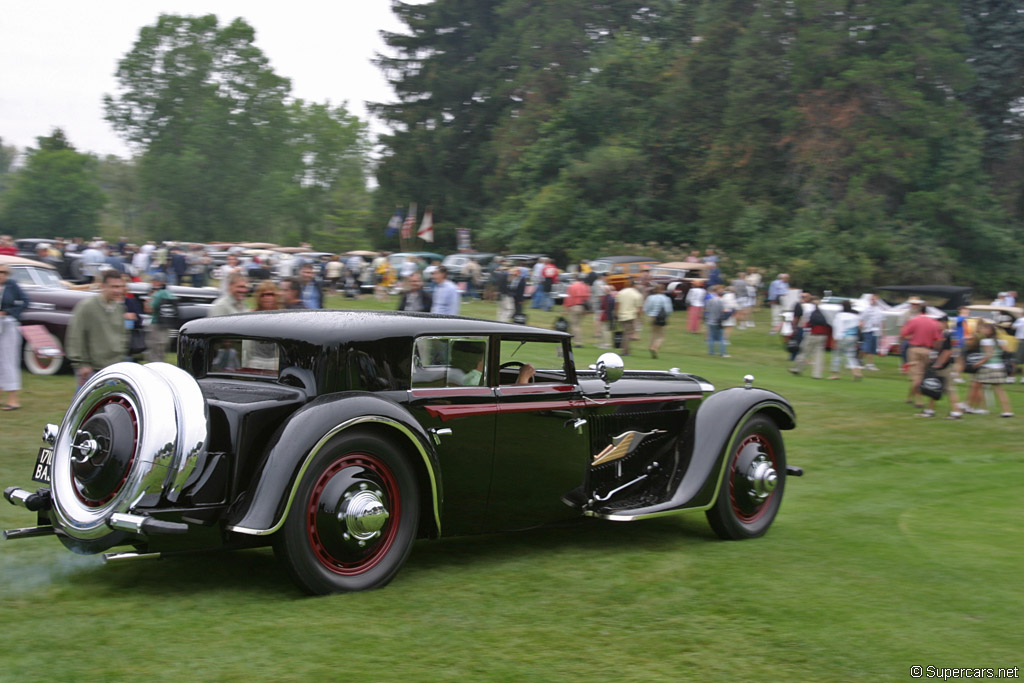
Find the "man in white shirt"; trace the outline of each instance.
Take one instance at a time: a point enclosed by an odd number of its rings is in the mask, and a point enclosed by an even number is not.
[[[862,352],[864,363],[864,370],[877,371],[878,369],[873,362],[874,357],[878,354],[878,344],[881,336],[883,316],[883,312],[876,295],[871,295],[869,305],[861,312]]]

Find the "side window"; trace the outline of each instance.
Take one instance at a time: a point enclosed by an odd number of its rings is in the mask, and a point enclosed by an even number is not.
[[[274,342],[249,339],[221,338],[211,342],[211,357],[208,371],[270,376],[277,377],[280,363],[280,353],[278,345]]]
[[[624,273],[625,271],[623,266],[622,265],[618,265],[613,268],[612,272],[618,274]]]
[[[538,341],[503,338],[500,347],[500,371],[499,384],[506,385],[533,383],[565,383],[568,377],[565,367],[566,361],[563,352],[563,347],[561,341]]]
[[[412,388],[472,386],[487,386],[487,338],[420,337],[414,341],[412,364]]]

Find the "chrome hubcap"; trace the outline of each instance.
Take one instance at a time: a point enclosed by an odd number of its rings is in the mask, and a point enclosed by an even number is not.
[[[370,490],[366,483],[361,483],[359,490],[346,493],[344,502],[338,514],[339,521],[343,523],[347,531],[344,536],[346,540],[351,537],[363,542],[378,537],[388,518],[389,513],[384,503],[383,494],[380,490]]]
[[[754,502],[764,502],[776,487],[778,482],[777,473],[771,462],[764,454],[759,454],[751,463],[747,470],[746,476],[750,486],[750,496]]]

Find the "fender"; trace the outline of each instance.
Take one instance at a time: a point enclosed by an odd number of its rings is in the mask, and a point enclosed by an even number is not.
[[[304,472],[320,449],[334,436],[350,428],[371,424],[391,433],[400,442],[412,448],[425,470],[432,500],[435,530],[440,535],[441,480],[439,462],[428,435],[404,407],[379,395],[365,392],[347,392],[319,397],[299,409],[276,434],[270,445],[257,482],[240,500],[228,517],[226,530],[249,535],[264,536],[276,532],[284,523]]]
[[[662,502],[641,508],[603,509],[590,515],[617,521],[626,521],[672,514],[685,510],[704,510],[714,504],[722,479],[727,460],[725,455],[738,430],[748,418],[758,413],[766,413],[783,431],[795,428],[795,413],[789,402],[777,393],[759,388],[736,387],[718,392],[705,399],[687,425],[685,446],[690,450],[689,465],[684,472],[674,474],[669,488],[674,490],[674,494]]]

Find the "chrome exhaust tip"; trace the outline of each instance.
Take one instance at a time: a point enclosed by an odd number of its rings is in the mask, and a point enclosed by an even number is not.
[[[21,538],[26,538],[50,535],[55,533],[53,526],[37,526],[32,527],[4,530],[3,535],[4,540],[13,540]]]
[[[161,553],[120,552],[122,553],[104,553],[102,557],[104,564],[115,563],[120,563],[137,560],[160,559]]]

